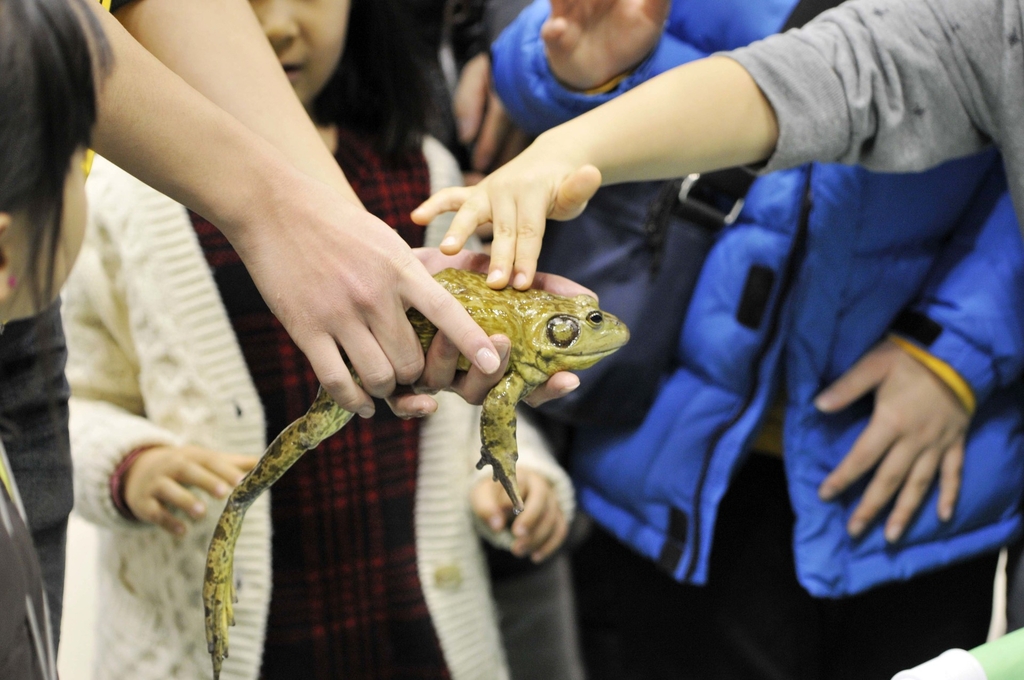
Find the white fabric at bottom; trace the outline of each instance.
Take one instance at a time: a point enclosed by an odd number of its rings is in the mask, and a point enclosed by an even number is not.
[[[985,670],[977,659],[967,651],[959,649],[954,649],[946,652],[938,657],[912,669],[900,672],[892,680],[987,680]]]

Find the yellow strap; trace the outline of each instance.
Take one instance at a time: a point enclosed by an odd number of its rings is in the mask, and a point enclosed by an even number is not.
[[[8,496],[12,498],[14,497],[13,490],[10,479],[10,476],[2,457],[0,457],[0,480],[6,489]]]
[[[583,94],[588,95],[593,95],[604,94],[611,91],[627,78],[633,72],[632,70],[615,77],[603,84],[593,88],[583,91]]]
[[[781,389],[772,400],[764,421],[751,447],[752,451],[771,454],[777,457],[783,457],[783,441],[785,410],[785,399]]]
[[[82,166],[84,174],[88,177],[92,166],[95,154],[92,149],[87,149],[84,157]],[[103,8],[109,11],[111,7],[112,0],[98,0]]]
[[[936,375],[952,390],[966,410],[970,417],[974,414],[976,406],[976,398],[971,387],[955,369],[945,362],[929,353],[917,345],[895,334],[890,334],[888,338],[899,347],[921,363]]]

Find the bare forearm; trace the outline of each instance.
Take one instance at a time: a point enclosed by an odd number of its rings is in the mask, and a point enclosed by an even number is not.
[[[127,5],[117,13],[117,18],[138,42],[190,85],[285,154],[297,168],[333,188],[352,201],[359,202],[337,163],[327,149],[295,94],[246,0],[142,0]]]
[[[410,306],[422,311],[485,375],[495,375],[500,361],[493,344],[460,305],[433,279],[394,230],[342,195],[344,178],[307,119],[299,117],[313,134],[292,145],[288,136],[267,139],[199,93],[144,48],[115,19],[95,7],[95,11],[107,34],[115,62],[99,97],[99,113],[94,146],[101,153],[143,181],[203,214],[224,232],[241,257],[270,308],[308,358],[321,381],[343,408],[366,415],[373,413],[373,401],[353,380],[349,365],[362,377],[362,384],[378,396],[388,396],[397,382],[412,384],[423,369],[423,352],[404,312]],[[254,98],[248,111],[261,126],[291,125],[275,115],[259,111],[266,102]],[[231,53],[230,58],[244,63],[245,53]],[[232,77],[228,71],[206,80]],[[341,347],[350,363],[343,361]]]
[[[249,222],[250,211],[257,209],[269,189],[266,177],[279,171],[283,179],[298,173],[286,158],[271,145],[198,93],[149,54],[106,12],[98,12],[114,54],[114,65],[100,92],[98,121],[94,136],[94,146],[99,153],[155,188],[199,212],[215,223],[234,241],[243,225]]]
[[[682,66],[659,76],[606,104],[547,132],[538,139],[538,145],[551,145],[579,164],[593,164],[600,170],[604,184],[666,178],[764,160],[771,154],[778,136],[778,127],[773,110],[749,75],[738,63],[726,58],[711,58]]]

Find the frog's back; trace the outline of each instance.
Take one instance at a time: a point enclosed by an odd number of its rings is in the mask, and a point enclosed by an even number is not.
[[[577,309],[573,300],[537,289],[522,291],[509,287],[497,291],[487,284],[485,274],[455,269],[446,269],[434,276],[467,310],[476,322],[490,335],[498,333],[504,334],[515,342],[529,325],[524,323],[540,314],[571,313]]]

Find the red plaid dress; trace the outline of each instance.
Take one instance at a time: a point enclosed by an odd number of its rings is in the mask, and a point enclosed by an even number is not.
[[[273,554],[273,588],[261,675],[265,680],[416,680],[449,678],[417,574],[413,511],[416,486],[419,422],[397,419],[381,402],[371,420],[353,419],[343,430],[306,455],[274,486],[272,496]],[[265,304],[236,253],[220,232],[198,215],[190,215],[264,407],[268,441],[307,410],[319,385],[310,365]],[[411,246],[423,245],[423,228],[412,223],[408,213],[430,194],[426,161],[418,150],[386,164],[365,137],[341,131],[336,157],[351,185],[370,212],[393,226]]]

